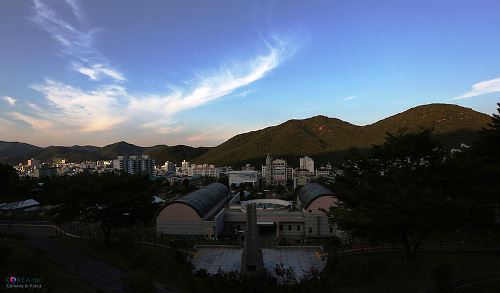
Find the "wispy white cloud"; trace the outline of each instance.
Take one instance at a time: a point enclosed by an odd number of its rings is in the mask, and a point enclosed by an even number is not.
[[[185,129],[184,125],[177,125],[171,121],[175,114],[184,110],[198,107],[232,93],[266,76],[280,64],[288,55],[288,47],[281,47],[281,42],[279,47],[270,47],[267,53],[247,61],[238,63],[238,66],[223,66],[211,74],[207,74],[190,83],[177,86],[170,86],[170,93],[163,95],[146,95],[129,93],[124,85],[114,84],[101,85],[92,90],[86,90],[68,85],[61,82],[48,79],[44,83],[33,85],[32,88],[43,95],[48,106],[44,107],[32,103],[28,108],[35,117],[44,118],[58,123],[52,125],[62,125],[79,131],[98,131],[107,130],[119,127],[125,124],[132,127],[146,128],[162,134],[178,132]],[[93,79],[98,74],[113,74],[108,72],[102,73],[100,66],[85,72]],[[22,120],[27,121],[26,116]]]
[[[493,93],[500,92],[500,77],[490,80],[483,81],[472,85],[472,90],[468,92],[467,92],[462,95],[452,98],[452,100],[456,100],[469,98],[482,95]]]
[[[268,45],[268,53],[254,58],[237,66],[226,66],[211,74],[200,77],[193,86],[187,88],[177,87],[173,87],[174,89],[170,94],[161,96],[158,95],[141,98],[132,98],[128,109],[135,111],[141,111],[155,113],[159,115],[170,116],[175,113],[183,110],[200,106],[225,96],[232,93],[236,90],[263,78],[282,63],[289,55],[293,50],[292,44],[285,43],[281,41],[275,46]]]
[[[356,95],[350,95],[352,96],[348,96],[342,99],[345,101],[348,101],[356,98],[360,96]]]
[[[57,121],[58,125],[63,125],[83,131],[99,131],[111,129],[123,122],[127,119],[126,115],[122,115],[123,107],[122,103],[127,101],[127,93],[125,88],[119,85],[105,85],[89,91],[67,85],[57,81],[47,80],[44,84],[34,85],[32,88],[42,93],[48,102],[51,109],[47,109],[39,107],[32,107],[33,113],[40,117],[44,117],[49,120]]]
[[[2,99],[11,106],[15,106],[17,101],[18,100],[10,96],[3,96]]]
[[[94,80],[98,80],[102,77],[110,78],[119,81],[125,80],[124,75],[111,65],[94,46],[94,36],[98,29],[92,28],[86,30],[82,29],[83,25],[83,13],[77,0],[66,0],[65,2],[76,17],[73,22],[64,19],[61,14],[41,0],[33,0],[35,13],[33,20],[38,24],[38,26],[42,29],[48,32],[52,38],[58,42],[62,47],[62,53],[74,59],[72,68]]]
[[[105,131],[118,128],[130,130],[134,129],[141,130],[147,129],[159,134],[190,133],[186,125],[175,121],[174,116],[181,111],[198,107],[232,94],[236,96],[245,96],[252,91],[245,87],[267,76],[295,52],[297,48],[294,38],[275,35],[264,41],[267,50],[253,58],[223,66],[213,71],[197,75],[195,79],[175,85],[168,85],[164,94],[130,93],[125,85],[126,77],[101,55],[94,45],[96,28],[84,29],[85,23],[84,14],[77,0],[65,0],[66,5],[76,17],[70,21],[64,19],[60,13],[40,0],[33,0],[35,11],[34,21],[61,45],[63,55],[72,69],[98,83],[94,88],[88,89],[79,88],[62,82],[48,79],[31,87],[44,97],[44,103],[29,103],[22,113],[11,111],[10,115],[13,119],[23,121],[33,128],[48,131],[57,131],[63,129],[69,133]],[[186,139],[193,141],[206,140],[207,137],[193,135]]]
[[[82,20],[84,17],[84,15],[79,2],[75,0],[65,0],[65,1],[71,8],[73,13],[78,19]]]
[[[74,63],[73,66],[76,70],[82,74],[87,76],[92,80],[98,80],[106,76],[111,78],[117,81],[125,81],[126,79],[121,73],[111,68],[106,66],[103,64],[94,64],[89,67],[83,66],[84,65]]]
[[[10,112],[9,115],[11,118],[17,120],[22,121],[28,124],[33,128],[39,130],[48,130],[53,129],[55,125],[53,121],[46,119],[41,119],[34,116],[28,115],[18,112]]]

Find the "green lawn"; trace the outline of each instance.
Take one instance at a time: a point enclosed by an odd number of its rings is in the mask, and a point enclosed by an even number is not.
[[[12,273],[15,276],[20,276],[32,278],[42,278],[44,292],[58,292],[62,293],[71,292],[96,292],[93,288],[88,285],[85,281],[65,270],[61,267],[53,263],[43,252],[32,249],[24,244],[23,239],[19,237],[0,234],[0,251],[2,251],[2,255],[0,258],[1,289],[5,289],[5,277]]]

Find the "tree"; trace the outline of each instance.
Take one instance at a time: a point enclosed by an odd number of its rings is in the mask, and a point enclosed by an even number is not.
[[[441,175],[444,179],[449,195],[461,201],[468,206],[469,214],[465,215],[471,224],[474,231],[484,230],[488,230],[495,226],[495,217],[498,217],[500,205],[500,102],[497,110],[499,114],[493,114],[492,119],[487,128],[483,128],[480,132],[479,138],[476,144],[471,147],[460,152],[448,161],[448,167],[445,172]]]
[[[410,261],[414,258],[424,239],[436,229],[445,229],[449,223],[450,217],[449,202],[438,182],[433,177],[442,168],[445,154],[440,145],[431,139],[431,130],[426,129],[416,133],[407,133],[404,129],[396,134],[387,134],[384,145],[372,147],[371,152],[367,155],[356,153],[353,158],[344,164],[342,175],[338,176],[332,187],[340,200],[339,206],[331,209],[330,213],[341,229],[351,232],[354,236],[371,241],[399,242],[405,249],[407,260]]]
[[[87,223],[98,223],[103,233],[106,242],[110,242],[112,231],[117,228],[131,226],[149,221],[153,218],[154,212],[152,202],[152,195],[150,191],[152,184],[147,176],[107,174],[94,175],[88,174],[82,174],[75,176],[66,176],[55,178],[50,182],[47,190],[47,194],[53,194],[50,200],[55,204],[59,205],[56,219],[60,221],[75,221]]]
[[[0,164],[0,193],[1,195],[5,194],[10,193],[16,190],[19,179],[18,175],[15,169],[10,166],[11,165],[4,164]]]

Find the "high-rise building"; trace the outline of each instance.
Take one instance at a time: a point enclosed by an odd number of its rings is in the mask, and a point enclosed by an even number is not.
[[[27,163],[28,166],[34,168],[38,167],[40,165],[40,161],[36,159],[32,158],[28,160]]]
[[[190,162],[189,162],[185,160],[183,160],[181,164],[181,169],[182,171],[187,173],[190,167]]]
[[[314,175],[315,172],[314,161],[313,159],[307,156],[300,158],[299,163],[300,161],[300,169],[305,169],[309,170],[310,175]]]
[[[150,158],[148,155],[143,155],[141,156],[118,156],[113,162],[113,168],[116,170],[128,173],[129,174],[147,174],[151,176],[155,176],[155,160]]]
[[[266,182],[266,184],[271,185],[272,183],[272,163],[273,159],[268,152],[266,159],[265,171],[264,169],[263,172],[263,176]]]
[[[162,168],[167,174],[171,174],[175,173],[176,167],[175,163],[174,163],[170,161],[166,161],[162,167]]]
[[[283,159],[276,159],[272,161],[272,184],[275,185],[280,185],[284,186],[286,185],[287,177],[287,164],[285,160]]]

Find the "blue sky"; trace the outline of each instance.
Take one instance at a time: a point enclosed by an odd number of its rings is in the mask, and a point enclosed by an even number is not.
[[[500,1],[369,1],[141,1],[140,5],[133,1],[21,0],[2,2],[0,12],[0,140],[21,141],[44,146],[84,144],[104,145],[122,140],[141,145],[159,144],[216,145],[236,134],[277,124],[292,118],[305,118],[320,114],[338,118],[359,125],[365,125],[420,104],[435,103],[454,103],[492,114],[500,97]]]

